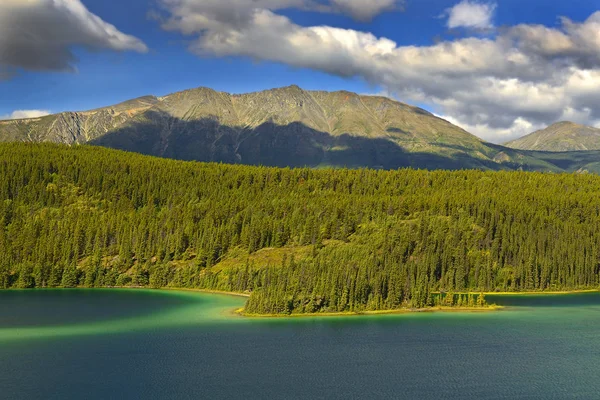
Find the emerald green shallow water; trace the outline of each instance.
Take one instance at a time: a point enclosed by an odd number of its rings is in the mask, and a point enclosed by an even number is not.
[[[244,298],[186,292],[132,290],[0,291],[0,399],[211,398],[361,398],[452,399],[457,398],[600,399],[600,384],[597,369],[600,364],[600,294],[487,297],[496,303],[510,306],[507,311],[488,313],[428,313],[384,316],[278,319],[248,319],[232,316],[230,311],[244,304]]]
[[[38,291],[20,291],[0,292],[0,303],[2,307],[0,314],[0,346],[3,341],[80,336],[142,331],[150,329],[171,328],[183,326],[197,326],[217,322],[226,323],[237,317],[233,316],[231,311],[244,305],[245,299],[239,297],[178,291],[169,292],[146,290],[40,290]]]

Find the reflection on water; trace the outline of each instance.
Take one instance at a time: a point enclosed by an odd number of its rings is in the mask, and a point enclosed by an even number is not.
[[[526,307],[577,307],[591,305],[600,305],[600,292],[584,292],[573,294],[551,294],[499,295],[490,295],[486,296],[486,300],[491,303],[505,306]]]

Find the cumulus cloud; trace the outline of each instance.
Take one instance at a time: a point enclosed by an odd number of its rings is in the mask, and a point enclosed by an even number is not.
[[[36,118],[48,115],[50,115],[50,112],[45,110],[16,110],[10,114],[5,116],[0,115],[0,120],[24,119],[32,118]]]
[[[446,11],[448,18],[447,26],[451,29],[457,28],[488,29],[493,28],[494,25],[492,21],[494,13],[497,7],[495,3],[483,3],[476,1],[464,0]]]
[[[550,60],[554,60],[558,58],[566,58],[575,63],[580,67],[586,69],[595,68],[600,65],[600,11],[595,13],[582,23],[575,22],[565,17],[561,18],[561,26],[558,30],[540,25],[519,25],[510,29],[509,34],[523,50],[533,55]]]
[[[73,70],[76,59],[72,51],[73,46],[82,46],[86,48],[97,50],[129,51],[146,52],[148,48],[141,40],[121,32],[115,27],[93,14],[78,0],[0,0],[0,78],[3,70],[8,71],[16,69],[37,70],[54,70],[58,71]]]
[[[163,28],[194,36],[189,49],[194,53],[205,56],[246,56],[254,59],[278,62],[297,67],[313,69],[344,77],[359,77],[371,84],[396,94],[405,101],[428,104],[438,113],[488,140],[501,141],[525,130],[564,119],[576,119],[581,123],[597,124],[600,118],[600,11],[581,23],[563,18],[560,27],[554,28],[537,25],[520,25],[504,28],[492,37],[466,37],[425,46],[401,46],[389,39],[364,32],[327,26],[301,26],[277,12],[283,0],[258,0],[252,3],[258,7],[234,7],[242,0],[162,0],[169,13],[163,24]],[[296,0],[287,0],[288,5]]]

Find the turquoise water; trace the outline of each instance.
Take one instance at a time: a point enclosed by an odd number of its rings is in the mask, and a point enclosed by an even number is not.
[[[505,311],[486,313],[428,313],[383,316],[277,319],[249,319],[232,316],[230,311],[244,304],[244,298],[194,293],[135,290],[0,291],[0,399],[70,399],[255,398],[356,399],[373,398],[439,399],[472,398],[514,399],[600,399],[600,381],[597,369],[600,364],[600,294],[525,296],[488,296],[488,300],[510,307]]]
[[[241,318],[232,315],[231,311],[244,305],[245,299],[239,297],[175,291],[171,292],[146,290],[40,290],[38,291],[14,291],[0,292],[0,303],[3,307],[0,311],[0,347],[3,341],[21,341],[29,339],[52,339],[60,337],[74,337],[88,335],[100,335],[131,332],[139,332],[164,328],[175,328],[232,322]]]

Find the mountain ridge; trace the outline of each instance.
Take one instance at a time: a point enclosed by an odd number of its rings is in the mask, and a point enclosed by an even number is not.
[[[62,113],[25,120],[0,121],[0,141],[50,142],[68,144],[91,144],[175,159],[278,166],[338,167],[395,169],[405,167],[436,169],[518,169],[560,171],[554,164],[525,153],[487,143],[459,127],[422,109],[382,96],[364,96],[346,91],[307,91],[295,85],[252,93],[231,94],[204,87],[189,89],[158,97],[150,95],[87,111]]]
[[[504,145],[511,148],[519,150],[558,152],[589,151],[593,151],[600,150],[600,129],[575,123],[568,121],[560,121],[547,127],[515,140],[505,143]]]

